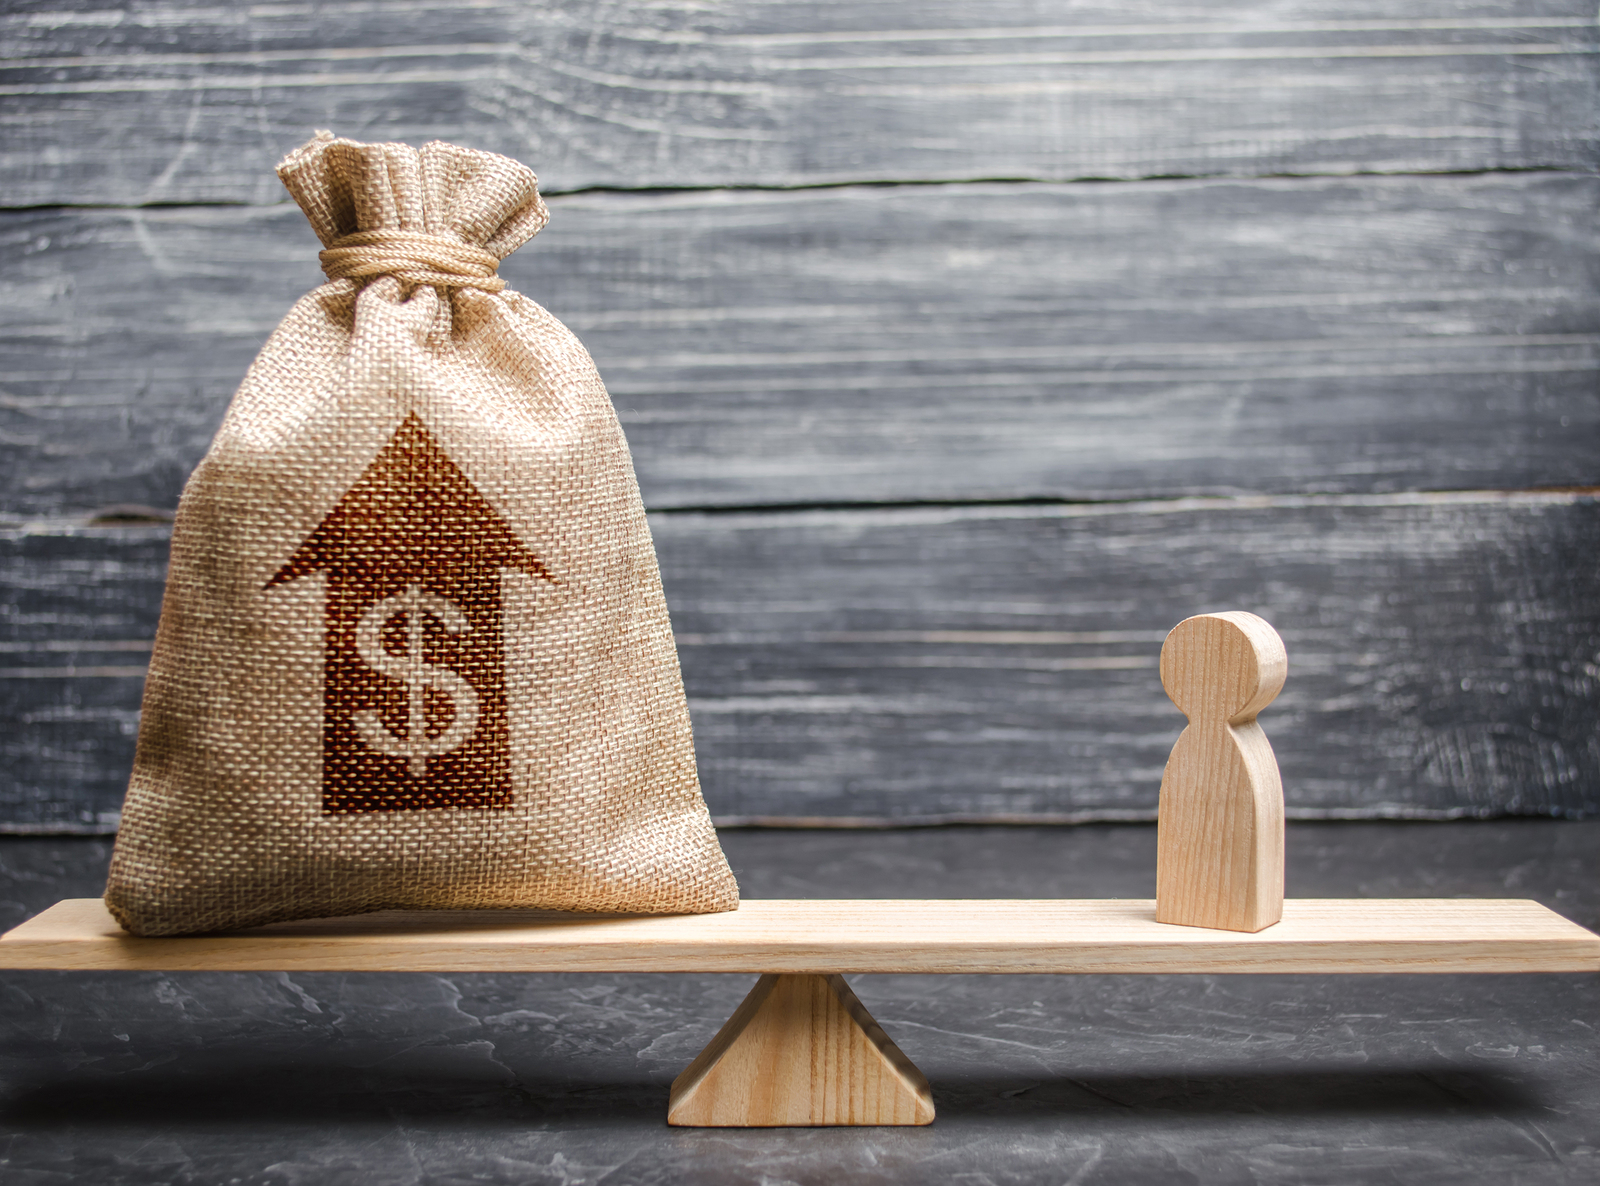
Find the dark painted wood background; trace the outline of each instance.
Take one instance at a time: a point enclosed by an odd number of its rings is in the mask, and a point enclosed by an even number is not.
[[[1280,755],[1291,814],[1316,815],[1582,814],[1600,809],[1600,404],[1599,41],[1590,0],[1215,3],[819,0],[318,3],[282,6],[11,0],[0,12],[0,830],[107,830],[117,819],[164,569],[168,512],[254,352],[294,298],[319,281],[313,236],[271,171],[316,126],[361,139],[451,139],[527,160],[549,194],[553,223],[502,272],[576,329],[594,353],[628,430],[673,606],[708,799],[724,820],[1148,819],[1180,717],[1160,692],[1155,663],[1164,631],[1190,613],[1234,607],[1264,613],[1287,639],[1291,682],[1263,721]]]

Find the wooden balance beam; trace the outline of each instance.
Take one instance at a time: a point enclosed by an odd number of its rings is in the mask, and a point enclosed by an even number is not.
[[[673,972],[760,973],[762,977],[729,1021],[672,1085],[667,1122],[687,1126],[926,1125],[935,1117],[929,1084],[854,996],[840,973],[1415,973],[1600,971],[1600,938],[1531,900],[1283,900],[1283,798],[1273,753],[1254,716],[1282,687],[1287,663],[1275,631],[1254,615],[1229,613],[1191,618],[1174,630],[1162,652],[1162,682],[1190,720],[1168,764],[1161,791],[1156,900],[747,901],[734,913],[681,916],[610,916],[531,911],[397,912],[277,924],[229,934],[139,939],[124,933],[98,899],[65,900],[0,938],[0,968],[153,971]]]
[[[929,1084],[860,1004],[838,973],[1415,973],[1600,971],[1600,938],[1533,901],[1517,900],[1288,900],[1280,923],[1255,933],[1160,924],[1154,900],[754,900],[732,913],[683,916],[599,916],[530,911],[396,912],[278,924],[230,934],[140,940],[124,933],[99,899],[65,900],[0,938],[0,968],[148,971],[527,972],[700,972],[764,974],[734,1016],[672,1086],[668,1123],[703,1126],[926,1124],[934,1115]]]

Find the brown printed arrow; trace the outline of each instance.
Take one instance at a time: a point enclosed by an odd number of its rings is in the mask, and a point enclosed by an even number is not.
[[[328,814],[452,807],[507,808],[512,801],[505,685],[501,569],[513,569],[554,579],[440,447],[415,414],[410,414],[367,469],[265,587],[269,588],[318,571],[327,572],[324,636],[323,811]]]

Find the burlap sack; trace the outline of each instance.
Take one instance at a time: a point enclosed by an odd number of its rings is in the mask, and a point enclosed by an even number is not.
[[[324,283],[293,307],[252,366],[177,509],[168,585],[145,693],[137,756],[105,897],[112,912],[135,935],[170,935],[391,908],[523,907],[672,913],[734,910],[739,896],[700,795],[684,694],[653,548],[624,436],[589,354],[553,316],[494,276],[499,261],[538,232],[548,219],[531,171],[507,158],[446,145],[359,144],[322,134],[284,160],[278,172],[323,242]]]

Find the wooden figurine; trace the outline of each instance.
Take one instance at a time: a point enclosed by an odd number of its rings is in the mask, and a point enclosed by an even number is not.
[[[1265,620],[1244,611],[1191,616],[1172,630],[1161,649],[1160,674],[1166,693],[1189,720],[1166,765],[1158,803],[1157,922],[1249,932],[1258,932],[1282,918],[1284,890],[1284,814],[1281,781],[1274,753],[1255,716],[1279,694],[1288,672],[1283,641]]]
[[[671,1085],[668,1125],[727,1127],[796,1126],[923,1125],[935,1118],[931,1090],[924,1076],[891,1041],[838,974],[766,974],[710,1043]]]

